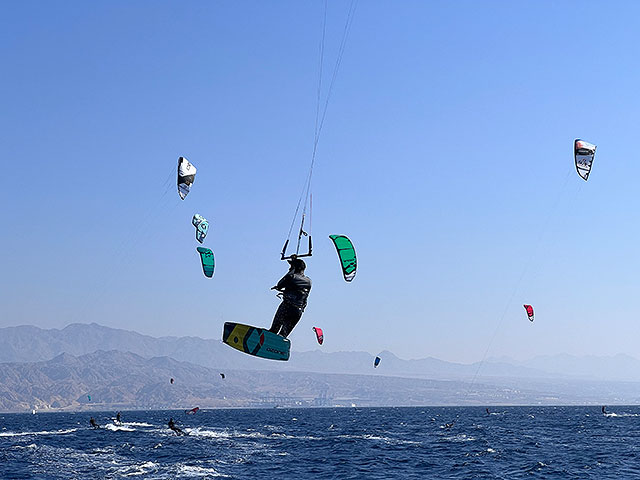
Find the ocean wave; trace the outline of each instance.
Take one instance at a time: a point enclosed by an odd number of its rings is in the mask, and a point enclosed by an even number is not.
[[[37,448],[37,445],[34,443],[26,445],[15,445],[10,448],[12,448],[20,450],[25,449],[33,449]]]
[[[21,436],[42,435],[61,435],[74,432],[78,430],[76,427],[71,429],[65,429],[53,431],[47,431],[25,432],[0,432],[0,437],[17,437]]]
[[[117,474],[121,476],[128,477],[134,476],[147,475],[153,472],[157,472],[159,466],[155,462],[148,461],[141,464],[133,465],[129,465],[118,470]]]
[[[455,442],[464,442],[475,441],[476,439],[475,437],[469,436],[465,434],[456,434],[458,435],[448,436],[444,437],[445,440]]]
[[[214,469],[209,467],[202,467],[186,465],[180,465],[178,468],[178,473],[183,476],[192,477],[223,477],[230,478],[230,476],[218,472]]]
[[[130,432],[135,431],[135,429],[121,425],[113,424],[105,424],[104,428],[111,431],[125,431]]]
[[[421,444],[421,442],[401,439],[371,434],[362,434],[358,435],[350,434],[337,435],[336,438],[358,439],[375,441],[382,442],[389,444]]]

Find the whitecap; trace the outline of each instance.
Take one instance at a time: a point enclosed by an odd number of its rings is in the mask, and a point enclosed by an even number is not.
[[[225,477],[230,478],[229,475],[222,474],[216,471],[215,469],[195,466],[181,465],[179,469],[178,473],[184,476],[193,477]]]
[[[135,431],[135,429],[119,425],[113,424],[105,424],[105,429],[112,431],[129,431],[127,432]]]
[[[420,442],[393,438],[379,435],[368,434],[360,435],[350,435],[344,434],[342,435],[338,435],[337,438],[360,439],[366,440],[379,441],[384,442],[388,444],[420,444]]]
[[[68,429],[53,431],[48,431],[26,432],[0,432],[0,437],[26,436],[35,435],[56,435],[65,434],[77,431],[77,427],[72,429]]]
[[[33,449],[37,448],[37,445],[34,443],[24,446],[20,445],[15,445],[12,447],[10,448],[19,449]]]
[[[232,436],[226,431],[216,431],[212,430],[204,429],[198,427],[196,428],[185,428],[184,430],[191,436],[199,437],[222,438],[228,438]]]
[[[145,475],[149,474],[153,471],[158,469],[158,465],[153,462],[148,461],[144,463],[139,465],[133,465],[124,467],[119,470],[118,474],[125,477]]]
[[[271,433],[270,437],[273,438],[293,439],[312,440],[322,440],[322,438],[306,435],[302,435],[298,436],[280,433]]]
[[[476,439],[475,437],[464,435],[466,434],[457,434],[459,435],[445,437],[444,436],[445,440],[457,442],[462,442],[475,441]]]

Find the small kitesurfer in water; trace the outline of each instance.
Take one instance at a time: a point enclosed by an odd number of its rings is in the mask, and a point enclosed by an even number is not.
[[[286,275],[282,277],[278,283],[272,288],[282,293],[282,301],[276,312],[271,326],[268,331],[281,335],[286,338],[291,332],[299,321],[307,304],[307,300],[311,287],[311,279],[304,275],[306,267],[305,262],[301,259],[295,257],[289,260],[290,268]]]
[[[118,411],[116,415],[116,421],[119,425],[121,422],[121,412]]]
[[[97,423],[93,417],[91,417],[90,420],[90,425],[95,429],[100,428],[100,427]]]
[[[169,428],[177,434],[175,435],[185,435],[185,432],[175,425],[173,418],[170,418],[169,422],[168,423]]]
[[[490,412],[488,408],[486,408],[486,411],[487,415],[490,415]]]
[[[607,414],[606,407],[607,406],[602,406],[602,412],[603,414]]]

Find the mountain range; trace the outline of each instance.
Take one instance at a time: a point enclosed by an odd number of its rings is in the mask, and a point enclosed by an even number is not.
[[[219,340],[190,337],[153,337],[126,330],[107,327],[96,324],[82,324],[74,323],[62,329],[42,329],[34,326],[0,327],[0,362],[33,362],[49,360],[62,353],[78,356],[101,350],[115,350],[134,353],[146,358],[166,356],[177,360],[218,369],[274,370],[281,371],[303,371],[323,373],[371,374],[374,356],[366,352],[339,352],[325,353],[319,349],[305,352],[293,352],[290,361],[283,363],[266,361],[246,355],[229,348]],[[399,358],[391,352],[386,351],[379,354],[382,359],[381,367],[374,372],[386,375],[452,380],[468,380],[477,377],[548,378],[552,379],[575,378],[587,380],[640,381],[640,361],[628,355],[578,357],[564,354],[551,356],[539,356],[526,361],[518,361],[505,357],[488,359],[481,363],[464,364],[444,361],[431,357],[414,360],[407,360]]]
[[[373,369],[374,356],[366,352],[293,352],[289,362],[266,361],[240,353],[216,340],[193,337],[155,337],[94,324],[72,324],[60,330],[25,326],[0,328],[0,411],[190,408],[196,406],[212,408],[228,407],[320,406],[501,405],[526,404],[607,404],[640,402],[639,362],[632,357],[621,355],[610,357],[575,357],[567,355],[538,357],[522,363],[508,358],[490,359],[482,363],[462,364],[434,359],[404,360],[389,352],[382,352],[380,368]]]

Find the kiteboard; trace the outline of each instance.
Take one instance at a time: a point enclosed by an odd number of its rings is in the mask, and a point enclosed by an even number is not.
[[[290,341],[282,336],[270,332],[266,329],[230,322],[226,322],[224,325],[223,335],[222,339],[224,343],[244,353],[262,358],[275,360],[288,361],[290,354]]]

